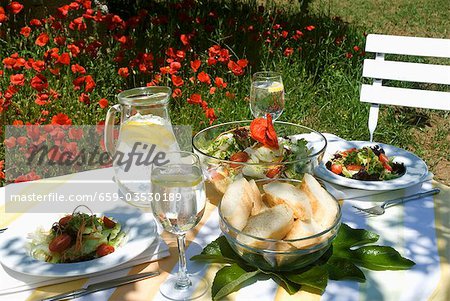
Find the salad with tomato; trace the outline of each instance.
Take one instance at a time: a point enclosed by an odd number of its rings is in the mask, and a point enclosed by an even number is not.
[[[114,252],[117,247],[122,244],[126,234],[121,229],[121,224],[106,216],[98,217],[96,215],[77,212],[74,213],[63,217],[58,221],[53,224],[52,228],[48,232],[41,228],[34,233],[30,235],[29,251],[31,256],[39,260],[51,263],[70,263],[90,260],[104,256]]]
[[[274,178],[283,176],[290,178],[301,178],[307,165],[306,159],[302,161],[300,159],[306,158],[311,152],[307,146],[307,142],[304,138],[290,137],[278,137],[273,125],[271,115],[268,113],[266,118],[257,118],[253,120],[249,126],[242,126],[220,134],[205,148],[201,150],[210,156],[223,160],[230,161],[226,163],[221,162],[210,169],[213,179],[233,178],[239,174],[253,178]],[[294,162],[291,164],[283,164],[286,162]]]
[[[403,163],[394,162],[394,158],[389,158],[381,146],[376,145],[372,147],[364,147],[360,149],[353,148],[335,153],[331,159],[325,164],[328,170],[329,170],[335,174],[348,178],[366,181],[381,181],[394,179],[400,177],[405,173],[406,169]]]

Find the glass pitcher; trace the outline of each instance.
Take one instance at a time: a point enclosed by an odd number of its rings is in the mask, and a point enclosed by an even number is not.
[[[150,181],[152,164],[161,164],[165,161],[165,153],[179,150],[168,113],[168,102],[172,91],[169,87],[152,86],[130,89],[117,94],[118,103],[109,109],[106,116],[104,141],[106,150],[112,158],[115,180],[123,194],[124,199],[134,205],[146,207],[151,205],[138,197],[141,193],[149,193],[151,189]],[[114,125],[116,113],[120,113],[120,126],[117,141],[115,141]]]

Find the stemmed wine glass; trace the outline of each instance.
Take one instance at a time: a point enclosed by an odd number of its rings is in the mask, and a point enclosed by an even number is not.
[[[162,225],[165,230],[176,235],[177,237],[179,256],[179,268],[177,276],[173,275],[169,276],[165,283],[161,285],[160,290],[161,294],[167,298],[173,300],[189,300],[197,298],[201,296],[207,291],[208,283],[200,277],[187,274],[185,250],[185,236],[186,232],[196,226],[202,217],[205,209],[206,201],[205,185],[199,158],[196,154],[181,151],[167,153],[169,161],[167,164],[153,167],[151,176],[153,200],[151,202],[151,206],[154,216]]]
[[[276,120],[283,112],[285,105],[283,80],[280,73],[270,71],[256,72],[252,78],[250,96],[250,107],[252,114],[255,118],[264,117],[268,114],[271,114],[272,120]]]

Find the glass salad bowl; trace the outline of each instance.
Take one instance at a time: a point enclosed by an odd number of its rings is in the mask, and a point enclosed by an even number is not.
[[[259,179],[278,178],[301,179],[305,172],[312,173],[314,169],[321,161],[327,145],[327,140],[322,134],[305,126],[279,121],[273,123],[278,139],[279,149],[271,149],[252,139],[249,131],[251,120],[224,123],[212,126],[202,130],[193,137],[193,144],[194,152],[199,156],[209,183],[218,193],[223,194],[227,186],[238,176],[242,175],[248,179]]]
[[[330,225],[314,234],[294,239],[270,239],[262,238],[247,234],[232,226],[230,222],[224,217],[221,204],[219,204],[220,227],[222,232],[232,249],[245,261],[249,264],[262,270],[275,271],[289,271],[296,270],[311,264],[316,261],[326,253],[329,249],[338,232],[341,222],[341,209],[337,201],[333,198],[337,208],[335,218]],[[279,179],[275,181],[285,182],[298,187],[302,181],[285,179]],[[274,180],[257,180],[256,182],[260,191],[262,192],[262,186],[267,183]]]

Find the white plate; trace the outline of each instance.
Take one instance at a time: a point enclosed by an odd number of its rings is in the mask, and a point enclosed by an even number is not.
[[[111,216],[122,225],[122,230],[126,232],[126,239],[123,245],[119,247],[112,253],[106,256],[88,261],[73,263],[53,264],[37,260],[30,256],[26,247],[25,247],[28,242],[27,235],[35,230],[38,226],[42,226],[46,229],[50,229],[53,223],[63,216],[62,214],[36,213],[24,214],[7,229],[0,237],[0,262],[9,269],[25,274],[39,276],[64,277],[86,275],[109,269],[124,263],[134,258],[145,250],[153,243],[157,236],[157,229],[155,221],[150,215],[142,213],[140,210],[130,207],[121,207],[120,211],[116,209],[112,212],[106,212],[101,215]]]
[[[428,168],[424,161],[415,155],[407,151],[387,144],[363,141],[353,141],[337,140],[329,143],[322,161],[315,169],[315,175],[329,182],[343,186],[366,190],[379,190],[383,191],[388,190],[392,190],[404,188],[420,183],[424,177],[428,175]],[[336,152],[343,151],[352,148],[357,148],[359,149],[365,146],[373,146],[378,145],[383,148],[386,154],[389,158],[394,157],[394,162],[403,163],[406,168],[406,171],[404,175],[395,179],[383,181],[365,181],[346,178],[335,174],[326,168],[325,163],[331,159]]]

